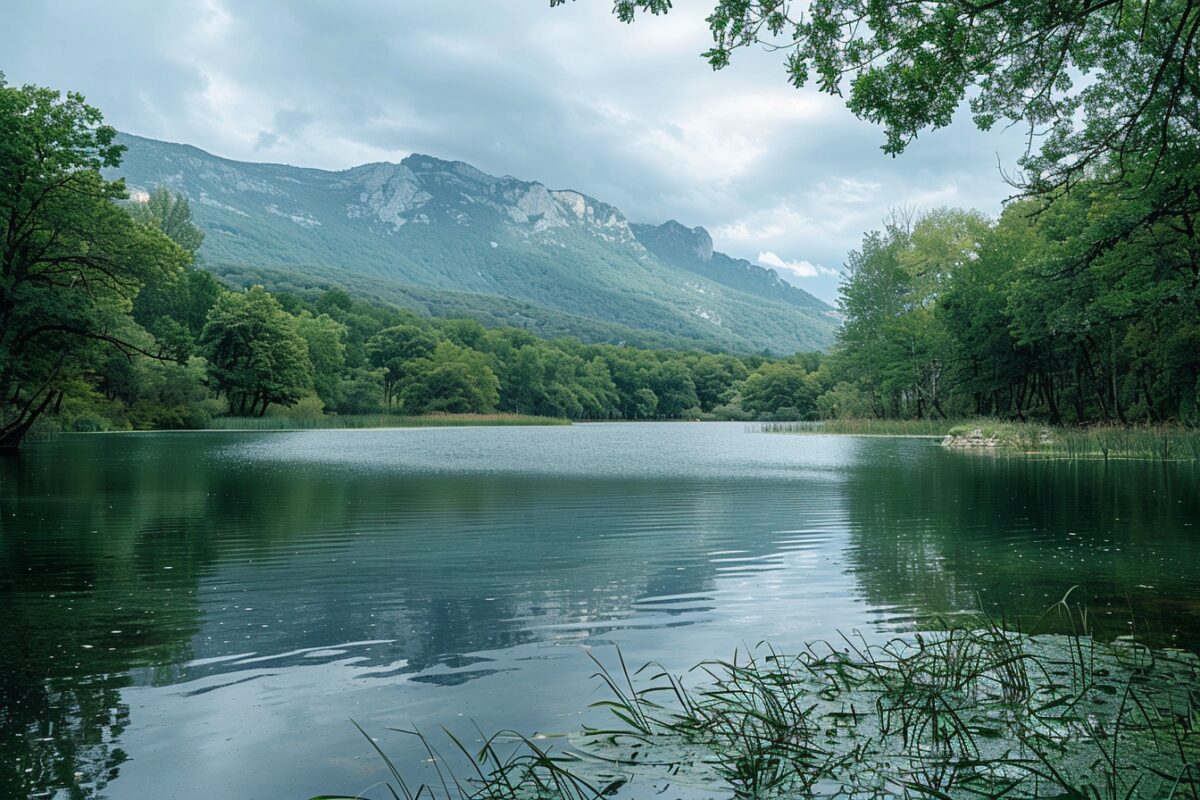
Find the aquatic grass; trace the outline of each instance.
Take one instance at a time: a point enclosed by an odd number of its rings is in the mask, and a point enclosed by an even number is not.
[[[597,800],[616,791],[625,781],[618,779],[599,787],[564,766],[574,759],[557,755],[522,734],[506,730],[485,737],[481,732],[482,744],[474,751],[457,736],[445,728],[441,730],[458,757],[447,757],[434,744],[432,739],[420,730],[388,729],[417,739],[436,775],[435,783],[410,784],[379,744],[356,722],[351,721],[385,764],[393,782],[384,785],[393,800],[530,800],[534,798],[557,798],[561,800]],[[359,794],[351,795],[317,795],[311,800],[370,800]]]
[[[948,424],[945,420],[895,420],[868,418],[861,419],[838,419],[807,421],[772,421],[752,423],[747,426],[748,431],[771,433],[803,433],[875,436],[915,436],[940,437],[946,435]]]
[[[701,662],[684,677],[652,663],[631,672],[619,650],[611,667],[590,652],[608,696],[594,705],[614,718],[614,725],[586,728],[569,740],[571,749],[557,755],[512,732],[485,738],[476,754],[447,731],[459,760],[472,761],[468,778],[457,778],[446,759],[422,737],[437,776],[436,787],[423,784],[413,793],[392,773],[405,800],[527,800],[533,798],[595,800],[618,792],[628,783],[661,787],[680,781],[733,797],[1072,798],[1078,800],[1131,800],[1135,798],[1200,798],[1200,659],[1180,651],[1155,651],[1129,638],[1101,644],[1089,634],[1087,612],[1072,589],[1034,625],[1066,628],[1069,633],[1022,633],[987,615],[934,630],[877,641],[855,633],[813,643],[790,655],[761,644],[730,659]]]
[[[1002,452],[1063,457],[1070,459],[1131,459],[1164,461],[1200,461],[1200,429],[1179,425],[1096,425],[1085,427],[1048,427],[1032,423],[1006,423],[994,429]],[[971,427],[971,422],[953,427],[949,435],[965,434]]]
[[[1048,426],[1040,423],[981,418],[958,421],[938,420],[881,420],[875,419],[753,423],[746,428],[750,432],[947,437],[969,437],[977,433],[981,441],[990,442],[987,451],[1008,455],[1045,456],[1070,459],[1125,459],[1200,462],[1200,428],[1176,424],[1132,425]]]
[[[240,430],[255,431],[286,430],[351,429],[496,426],[546,426],[569,425],[569,420],[564,419],[513,414],[498,413],[494,414],[435,414],[412,416],[389,414],[361,415],[332,415],[310,418],[292,418],[285,416],[243,417],[221,417],[213,419],[210,428],[214,430]]]
[[[1095,426],[1088,428],[1057,428],[1052,431],[1051,440],[1044,449],[1049,452],[1064,450],[1072,455],[1097,456],[1106,460],[1114,458],[1168,461],[1200,461],[1200,430],[1184,426],[1160,425],[1156,426]]]

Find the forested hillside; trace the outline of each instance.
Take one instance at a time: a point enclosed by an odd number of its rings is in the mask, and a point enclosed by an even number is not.
[[[456,313],[533,330],[576,335],[590,341],[627,342],[630,331],[651,332],[688,347],[782,354],[829,347],[837,322],[829,306],[764,270],[710,251],[707,259],[680,259],[659,247],[661,236],[643,243],[618,209],[574,191],[553,191],[539,183],[488,175],[466,164],[415,154],[396,164],[370,164],[339,172],[229,161],[194,148],[120,134],[116,141],[127,148],[121,166],[105,174],[124,177],[131,190],[147,192],[160,184],[186,196],[206,240],[200,252],[205,264],[239,285],[252,285],[265,270],[347,288],[363,297],[366,281],[418,313]]]

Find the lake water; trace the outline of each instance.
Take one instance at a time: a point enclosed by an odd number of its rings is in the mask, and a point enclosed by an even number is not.
[[[937,617],[984,607],[1031,622],[1073,586],[1106,637],[1136,630],[1160,643],[1200,649],[1200,469],[1183,465],[1022,460],[945,452],[930,440],[760,434],[739,425],[682,423],[282,433],[192,433],[67,436],[0,463],[0,798],[294,798],[364,791],[387,776],[351,718],[407,767],[421,761],[412,738],[387,728],[515,729],[551,735],[576,729],[599,694],[587,650],[612,663],[617,645],[631,663],[657,659],[674,671],[767,639],[783,649],[857,628],[868,635],[933,626]]]

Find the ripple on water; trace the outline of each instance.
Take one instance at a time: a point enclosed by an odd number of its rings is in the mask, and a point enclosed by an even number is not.
[[[1141,629],[1191,648],[1200,645],[1200,544],[1193,522],[1200,517],[1196,472],[1176,468],[961,459],[920,441],[747,434],[742,425],[627,425],[540,428],[65,438],[0,469],[0,584],[8,605],[0,620],[0,642],[22,643],[0,663],[5,684],[24,686],[22,719],[52,720],[66,743],[99,765],[116,748],[132,756],[104,792],[113,800],[155,795],[167,775],[181,800],[211,796],[300,796],[365,787],[382,776],[348,717],[368,727],[406,764],[422,757],[389,728],[473,720],[486,729],[573,730],[591,697],[589,646],[603,656],[618,644],[632,665],[655,658],[675,671],[766,638],[785,648],[857,627],[867,633],[909,628],[984,605],[1030,619],[1078,583],[1102,624],[1123,634],[1131,605]],[[82,705],[110,712],[105,743],[97,744],[71,710]],[[5,729],[0,756],[19,741]]]

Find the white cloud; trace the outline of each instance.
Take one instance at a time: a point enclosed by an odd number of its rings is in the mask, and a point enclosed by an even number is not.
[[[824,202],[842,204],[851,204],[868,203],[878,198],[884,186],[879,181],[871,180],[864,180],[848,177],[837,177],[819,182],[809,194],[810,198]]]
[[[223,157],[338,169],[369,161],[397,161],[413,151],[467,162],[489,173],[513,175],[587,193],[621,208],[634,221],[657,223],[672,219],[712,230],[717,249],[747,260],[758,254],[805,253],[817,275],[805,277],[805,289],[832,300],[838,281],[815,265],[836,264],[897,206],[965,205],[993,214],[1009,191],[995,165],[1012,166],[1025,141],[1019,130],[979,133],[965,113],[950,126],[921,136],[897,159],[882,154],[883,131],[846,111],[843,99],[788,87],[779,52],[739,50],[729,68],[714,73],[699,55],[710,46],[706,14],[713,2],[679,3],[671,14],[622,25],[611,14],[611,2],[576,2],[551,10],[545,0],[462,0],[462,14],[446,14],[439,4],[365,0],[351,4],[161,0],[103,4],[43,0],[14,5],[0,31],[7,79],[81,91],[114,125],[127,132],[195,145]],[[811,271],[800,261],[780,274],[798,279]],[[101,27],[112,34],[102,42],[94,34]]]
[[[812,278],[820,276],[838,276],[838,271],[806,260],[792,261],[787,261],[773,252],[765,251],[759,253],[758,262],[776,269],[785,271],[802,278]]]

